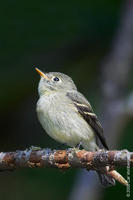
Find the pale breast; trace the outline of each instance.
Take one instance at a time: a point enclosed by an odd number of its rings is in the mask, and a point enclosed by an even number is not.
[[[79,143],[83,140],[88,140],[93,137],[94,137],[93,131],[89,125],[86,122],[78,113],[75,107],[66,99],[62,99],[59,95],[53,94],[48,96],[42,97],[40,98],[37,104],[37,110],[38,118],[41,124],[45,130],[51,137],[60,142],[68,144],[70,146],[74,146]]]

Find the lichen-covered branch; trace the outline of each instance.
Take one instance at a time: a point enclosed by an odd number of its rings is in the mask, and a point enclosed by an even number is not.
[[[35,167],[41,168],[45,168],[47,167],[63,169],[74,168],[84,168],[98,171],[102,171],[103,167],[108,166],[109,166],[114,169],[116,167],[123,167],[127,166],[127,158],[131,157],[130,158],[130,165],[133,166],[133,152],[128,152],[127,150],[117,151],[106,151],[102,150],[97,152],[90,152],[83,150],[72,149],[62,150],[57,150],[43,149],[32,147],[31,148],[23,151],[7,152],[1,152],[0,155],[0,171],[3,171],[15,169]]]

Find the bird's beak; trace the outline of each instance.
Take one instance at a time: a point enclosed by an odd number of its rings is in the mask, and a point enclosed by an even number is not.
[[[40,76],[48,80],[51,80],[48,78],[49,77],[45,75],[42,71],[37,68],[34,69],[39,73]]]

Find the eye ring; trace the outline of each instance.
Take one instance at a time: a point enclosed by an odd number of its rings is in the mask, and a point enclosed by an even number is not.
[[[53,77],[53,81],[56,81],[57,82],[61,80],[57,77]]]

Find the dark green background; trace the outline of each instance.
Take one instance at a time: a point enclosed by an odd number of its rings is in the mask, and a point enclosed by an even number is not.
[[[119,0],[117,1],[113,0],[109,1],[104,0],[86,1],[78,1],[74,0],[68,1],[24,1],[8,0],[1,2],[0,11],[0,84],[1,93],[0,100],[0,112],[1,130],[0,151],[6,151],[29,148],[32,145],[37,146],[55,148],[65,148],[48,137],[38,122],[35,110],[38,97],[37,88],[39,77],[33,68],[36,66],[45,71],[59,71],[70,75],[78,86],[79,90],[87,96],[96,111],[98,110],[100,95],[99,83],[101,71],[101,67],[103,59],[109,53],[111,44],[119,23],[120,17],[120,12],[123,1]],[[65,173],[55,169],[25,169],[20,171],[4,173],[0,173],[0,199],[5,200],[26,200],[30,199],[35,200],[48,200],[66,200],[70,194],[76,176],[77,170],[69,170]],[[117,187],[106,189],[105,195],[105,199],[110,199],[115,198],[126,199],[126,188],[117,183]],[[133,127],[132,122],[127,127],[121,139],[120,149],[125,148],[132,151]],[[122,173],[126,175],[126,170],[121,170]],[[132,83],[130,83],[129,88],[132,88]]]

